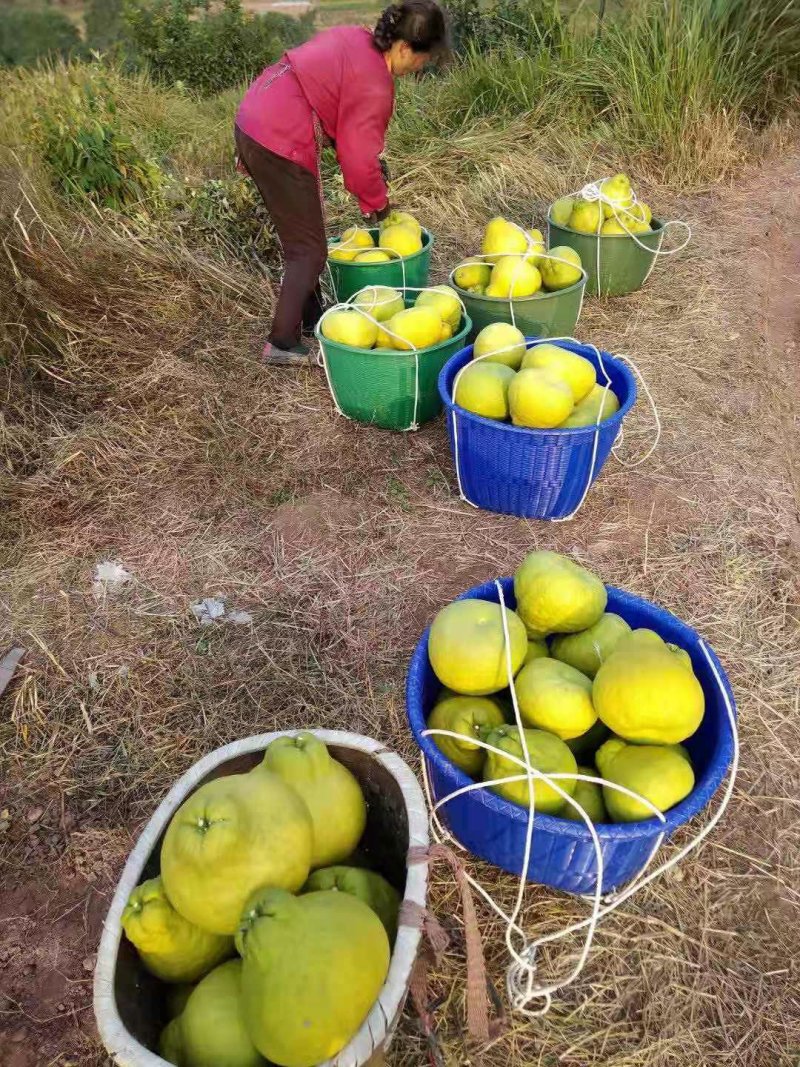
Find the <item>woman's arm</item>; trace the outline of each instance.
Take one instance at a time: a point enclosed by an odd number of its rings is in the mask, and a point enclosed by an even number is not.
[[[363,215],[381,214],[388,208],[388,188],[382,172],[380,156],[384,150],[386,130],[391,117],[392,101],[383,88],[365,86],[361,79],[354,79],[355,84],[349,85],[342,91],[337,127],[336,150],[347,190],[358,199]]]

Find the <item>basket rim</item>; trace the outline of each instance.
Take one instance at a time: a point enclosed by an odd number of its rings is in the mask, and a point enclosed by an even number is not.
[[[510,298],[489,296],[482,294],[471,293],[456,284],[453,277],[458,266],[449,273],[448,283],[464,298],[480,302],[484,302],[490,305],[501,304],[506,305],[510,303],[516,305],[532,303],[540,303],[545,300],[570,294],[585,287],[588,279],[584,273],[576,283],[558,290],[546,291],[540,290],[535,294],[525,297]]]
[[[122,934],[121,917],[130,893],[139,882],[145,866],[163,831],[177,808],[208,774],[221,764],[235,757],[260,751],[276,738],[310,731],[328,745],[361,751],[375,759],[393,776],[403,795],[409,823],[409,847],[429,845],[427,809],[420,785],[413,771],[399,755],[375,739],[346,731],[315,729],[307,731],[294,729],[250,736],[213,750],[190,767],[174,782],[140,833],[121,873],[104,920],[93,980],[93,1005],[95,1018],[103,1045],[120,1067],[169,1067],[161,1057],[144,1046],[127,1029],[117,1008],[114,979]],[[397,1010],[404,1000],[422,934],[417,927],[401,922],[391,957],[389,971],[378,997],[356,1033],[335,1057],[322,1063],[318,1067],[360,1067],[390,1037]],[[428,882],[427,863],[408,866],[404,899],[425,908]]]
[[[435,243],[435,235],[425,227],[421,227],[423,238],[422,248],[408,256],[400,257],[385,262],[359,263],[352,261],[343,260],[338,261],[330,259],[330,250],[341,242],[341,238],[334,238],[327,244],[328,250],[326,257],[326,262],[331,263],[338,268],[343,267],[359,269],[369,269],[384,268],[395,265],[399,265],[401,261],[408,263],[431,251]],[[368,227],[369,232],[373,235],[381,233],[379,227]],[[365,248],[361,251],[374,250],[380,246],[374,246],[373,249]]]
[[[323,336],[317,323],[314,330],[315,337],[327,352],[328,347],[347,354],[356,354],[379,358],[388,357],[396,357],[413,358],[414,350],[364,348],[345,345],[331,340]],[[451,337],[426,348],[418,350],[418,356],[426,356],[431,353],[435,353],[447,346],[462,342],[466,337],[472,328],[472,320],[465,311],[463,318],[463,327]]]
[[[628,823],[608,823],[594,824],[600,841],[620,842],[671,834],[704,809],[721,784],[730,765],[733,754],[732,738],[728,736],[716,747],[715,754],[687,797],[664,814],[666,820],[663,824],[655,818]],[[425,758],[452,779],[455,790],[475,781],[447,759],[431,738],[421,736],[419,722],[424,729],[426,723],[419,699],[417,676],[428,664],[429,625],[416,644],[409,666],[406,685],[406,711],[412,733]],[[620,600],[644,609],[657,617],[652,620],[652,628],[657,629],[659,620],[667,619],[678,628],[687,639],[695,643],[701,639],[696,631],[663,607],[612,585],[605,584],[610,599],[606,610],[613,610]],[[583,822],[576,822],[536,811],[535,824],[544,831],[590,843],[591,837]],[[495,814],[503,815],[515,822],[528,822],[528,811],[488,790],[477,790],[468,795]],[[499,603],[494,580],[467,590],[454,599],[485,599]],[[735,699],[726,673],[713,649],[705,643],[721,679],[736,717],[738,717]],[[513,577],[499,578],[503,586],[504,596],[514,602]]]
[[[464,366],[471,359],[474,345],[469,345],[455,353],[449,358],[439,375],[438,383],[439,393],[445,407],[450,411],[457,412],[460,417],[503,431],[508,431],[516,434],[541,436],[557,434],[565,440],[587,434],[593,434],[597,430],[606,430],[618,427],[637,401],[636,380],[624,361],[599,348],[604,363],[610,362],[624,379],[628,390],[626,399],[617,412],[597,424],[581,427],[557,427],[545,429],[518,426],[476,414],[461,407],[455,403],[446,384],[446,380],[452,365],[461,360]],[[594,353],[587,345],[545,338],[526,337],[526,341],[537,341],[543,344],[553,344],[579,355],[593,357]]]
[[[584,231],[578,231],[566,225],[555,222],[550,216],[553,204],[548,210],[547,220],[548,226],[579,237],[594,238],[603,237],[604,239],[611,238],[619,238],[631,240],[630,234],[608,234],[588,233]],[[636,237],[645,239],[663,235],[665,228],[665,223],[659,219],[652,217],[650,223],[651,228],[649,233],[636,233]]]

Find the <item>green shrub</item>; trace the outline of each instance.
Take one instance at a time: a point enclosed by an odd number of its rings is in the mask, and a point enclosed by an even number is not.
[[[454,47],[457,53],[482,52],[499,47],[514,46],[526,52],[561,47],[569,30],[567,21],[562,14],[557,0],[496,0],[488,5],[478,0],[449,0],[447,7]]]
[[[274,230],[267,210],[253,182],[242,177],[235,176],[227,179],[209,179],[198,185],[185,187],[176,206],[175,221],[188,239],[198,240],[233,258],[245,257],[256,263],[276,248]]]
[[[123,0],[89,0],[84,16],[86,43],[90,49],[100,52],[109,52],[121,45],[124,28],[123,11]]]
[[[130,49],[135,59],[147,65],[153,78],[169,83],[181,83],[189,88],[205,93],[214,93],[250,79],[284,52],[307,38],[312,26],[311,18],[296,19],[275,13],[257,16],[244,13],[240,0],[224,0],[221,12],[210,12],[207,3],[191,0],[128,0],[125,7],[125,18]]]
[[[58,57],[64,58],[81,50],[81,40],[77,29],[64,14],[51,9],[33,10],[10,8],[0,8],[0,67],[30,66],[40,59]]]
[[[159,202],[164,178],[158,167],[141,153],[121,127],[110,87],[91,73],[83,82],[72,86],[66,94],[49,102],[49,106],[37,117],[35,133],[45,161],[60,191],[69,198],[87,198],[99,206],[121,211]]]

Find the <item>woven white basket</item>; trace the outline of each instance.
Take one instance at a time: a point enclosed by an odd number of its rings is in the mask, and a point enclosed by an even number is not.
[[[126,863],[104,924],[94,976],[94,1010],[99,1032],[106,1049],[120,1067],[167,1067],[166,1061],[145,1046],[132,1029],[148,1030],[146,1014],[159,990],[122,936],[121,916],[131,892],[144,878],[155,876],[162,837],[175,811],[200,784],[219,775],[246,771],[259,762],[265,748],[278,736],[293,736],[300,731],[285,731],[254,736],[225,746],[204,757],[175,783],[144,829]],[[416,778],[404,761],[375,740],[349,732],[313,730],[335,757],[348,766],[358,779],[367,798],[369,814],[365,840],[368,846],[372,826],[375,847],[388,849],[386,860],[402,870],[408,848],[429,846],[428,820],[424,798]],[[334,1058],[319,1067],[358,1067],[381,1061],[405,1001],[421,935],[417,926],[404,924],[401,918],[387,979],[372,1010],[348,1045]],[[425,907],[428,875],[427,864],[419,863],[406,868],[404,900]],[[148,1044],[153,1044],[154,1029],[151,1023]]]

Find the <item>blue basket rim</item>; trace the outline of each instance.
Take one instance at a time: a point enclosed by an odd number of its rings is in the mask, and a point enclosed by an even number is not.
[[[500,297],[490,297],[483,294],[471,293],[456,284],[453,279],[454,273],[459,267],[455,267],[450,273],[448,282],[462,297],[471,300],[484,302],[490,305],[514,303],[514,305],[540,303],[545,300],[571,293],[584,287],[589,279],[583,274],[578,282],[559,290],[545,291],[540,290],[531,296],[510,298]]]
[[[422,248],[411,255],[390,260],[386,262],[358,263],[346,260],[342,261],[330,260],[329,253],[326,259],[336,267],[346,267],[360,269],[367,269],[384,268],[400,264],[401,260],[407,263],[421,256],[432,249],[435,243],[435,238],[432,232],[421,226],[423,237]],[[341,242],[341,236],[328,242],[328,250]],[[368,230],[373,236],[380,233],[380,227],[372,227]],[[380,246],[374,246],[373,249],[365,248],[361,251],[376,250]]]
[[[596,431],[618,427],[636,402],[637,390],[635,378],[625,362],[604,350],[599,349],[604,362],[611,363],[624,379],[628,390],[628,395],[618,411],[600,423],[582,427],[557,427],[546,429],[523,427],[478,415],[456,405],[449,392],[446,382],[451,367],[459,361],[464,365],[471,359],[474,345],[469,345],[453,354],[447,361],[439,374],[438,385],[440,396],[447,410],[458,412],[459,417],[514,433],[526,435],[542,435],[559,434],[565,437],[592,434]],[[594,353],[587,345],[551,339],[546,337],[538,338],[526,337],[526,341],[553,344],[580,355],[593,357]]]
[[[381,358],[385,356],[398,357],[413,357],[414,353],[410,350],[380,349],[370,349],[344,345],[338,342],[334,342],[322,336],[318,323],[314,331],[315,337],[323,347],[329,344],[334,345],[349,352]],[[446,346],[463,341],[472,328],[472,319],[464,312],[464,324],[460,330],[450,338],[424,349],[420,349],[418,354],[422,356],[437,352]]]
[[[628,823],[612,823],[594,824],[599,840],[620,841],[652,837],[662,833],[671,834],[704,809],[722,783],[733,758],[733,738],[728,732],[705,771],[688,797],[665,813],[665,824],[654,818]],[[475,781],[448,760],[431,738],[422,736],[412,720],[412,705],[424,730],[426,722],[419,703],[415,681],[417,674],[428,666],[428,626],[417,643],[409,665],[406,687],[406,713],[412,733],[425,758],[453,779],[454,791]],[[606,585],[610,608],[616,595],[645,607],[676,625],[687,638],[697,642],[700,638],[697,632],[661,606],[611,585]],[[540,826],[542,830],[590,842],[591,838],[585,824],[537,812],[533,828]],[[470,795],[493,812],[520,822],[527,822],[528,811],[489,790],[474,790]],[[465,591],[454,599],[480,598],[498,602],[497,591],[493,580]],[[733,708],[734,716],[738,719],[735,699],[726,673],[713,649],[705,642]],[[513,598],[513,577],[502,577],[501,581],[506,599]]]
[[[553,204],[548,210],[547,219],[548,225],[563,232],[573,234],[582,237],[624,238],[630,240],[630,235],[626,234],[608,234],[588,233],[584,231],[578,231],[566,225],[555,222],[550,215]],[[665,223],[654,217],[650,221],[651,229],[649,233],[637,233],[636,236],[645,238],[658,235],[663,233],[665,229]]]

